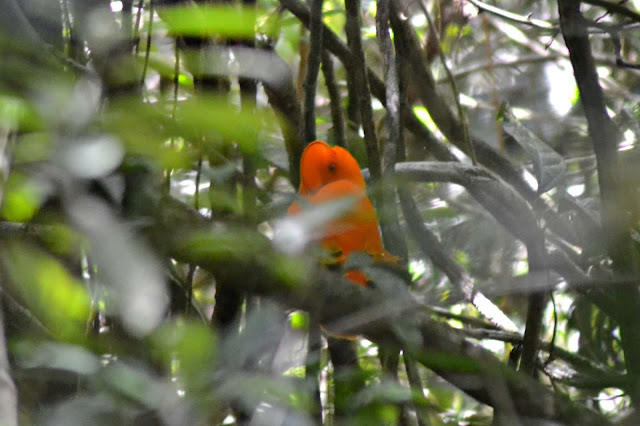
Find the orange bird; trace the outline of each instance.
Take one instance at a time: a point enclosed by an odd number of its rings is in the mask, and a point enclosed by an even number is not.
[[[376,262],[396,263],[397,259],[383,248],[378,226],[377,215],[366,193],[366,185],[358,163],[348,151],[340,147],[331,147],[322,141],[314,141],[304,149],[300,163],[300,172],[301,180],[298,195],[312,205],[318,205],[345,197],[352,197],[356,199],[354,205],[339,217],[326,224],[322,230],[320,245],[324,248],[337,254],[337,263],[343,263],[350,254],[357,251],[365,252],[373,257]],[[365,274],[357,270],[350,270],[344,275],[355,283],[366,286],[368,281]],[[288,209],[289,216],[303,210],[295,201]]]

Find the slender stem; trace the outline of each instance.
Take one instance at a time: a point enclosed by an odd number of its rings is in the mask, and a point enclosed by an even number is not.
[[[453,93],[457,110],[459,123],[462,129],[462,141],[467,148],[470,157],[474,165],[477,163],[474,145],[470,136],[468,126],[465,115],[460,102],[460,94],[455,80],[450,69],[447,64],[446,58],[441,47],[440,38],[436,29],[433,21],[425,5],[421,2],[419,2],[424,14],[428,20],[431,35],[439,47],[437,50],[443,67],[449,79]]]
[[[134,49],[134,53],[136,57],[139,51],[139,33],[142,13],[144,2],[144,0],[139,0],[137,7],[136,19],[133,30],[133,35]]]
[[[423,384],[419,374],[419,370],[415,360],[406,354],[403,354],[404,364],[411,390],[414,394],[419,396],[420,400],[424,401],[425,399]],[[423,426],[429,424],[427,414],[425,411],[423,404],[415,404],[416,416],[418,426]]]
[[[309,49],[307,58],[306,73],[305,79],[303,83],[304,99],[303,109],[304,131],[303,130],[305,144],[316,140],[315,109],[315,99],[318,75],[322,57],[322,31],[323,27],[322,18],[322,12],[323,0],[311,0],[310,31],[310,38]]]
[[[330,102],[330,109],[332,120],[333,138],[332,142],[336,145],[346,147],[345,132],[345,124],[341,101],[342,101],[337,81],[336,82],[333,60],[330,54],[325,50],[323,50],[322,57],[322,70]]]
[[[401,230],[396,205],[396,190],[392,184],[396,164],[402,144],[400,126],[401,119],[400,92],[399,86],[398,69],[394,47],[391,40],[389,23],[390,17],[390,0],[378,0],[376,19],[376,29],[381,52],[383,57],[386,103],[386,115],[385,120],[387,138],[382,138],[383,144],[382,171],[385,178],[381,190],[382,205],[380,218],[380,222],[383,239],[389,250],[395,255],[405,259],[408,254],[407,245]]]
[[[377,34],[383,59],[386,100],[386,118],[387,136],[384,146],[382,164],[385,175],[392,174],[398,157],[400,118],[400,104],[397,67],[395,55],[390,35],[389,23],[390,15],[390,0],[378,0],[378,5],[376,17],[376,24]]]
[[[629,219],[633,219],[629,213],[634,210],[627,204],[636,197],[626,192],[620,181],[617,146],[618,140],[618,131],[607,113],[603,95],[593,58],[587,31],[580,9],[580,0],[559,0],[558,4],[562,34],[567,46],[582,104],[588,124],[589,135],[596,155],[602,210],[601,214],[606,244],[613,263],[614,272],[622,279],[631,283],[618,285],[614,291],[618,309],[618,318],[627,371],[635,385],[630,391],[632,402],[637,412],[640,408],[640,326],[636,308],[640,305],[640,295],[638,291],[638,264],[637,253],[631,240]],[[596,4],[593,0],[587,3]]]
[[[529,16],[524,16],[513,13],[485,3],[478,0],[467,0],[481,11],[483,11],[499,17],[506,20],[530,26],[542,30],[552,32],[557,32],[557,25],[552,24],[543,20],[532,18]]]
[[[154,4],[154,0],[150,0],[149,11],[149,26],[147,34],[146,46],[145,57],[141,78],[141,82],[143,89],[145,84],[146,72],[147,72],[150,53],[153,26]],[[178,60],[176,58],[176,68],[179,73]],[[178,57],[178,50],[176,45],[176,57]],[[177,71],[173,78],[177,80]]]
[[[379,181],[382,175],[380,157],[373,116],[373,112],[371,104],[371,96],[367,74],[367,69],[362,42],[360,20],[360,0],[345,0],[346,18],[346,30],[348,43],[352,54],[352,64],[354,68],[355,88],[361,117],[369,168],[374,182]]]

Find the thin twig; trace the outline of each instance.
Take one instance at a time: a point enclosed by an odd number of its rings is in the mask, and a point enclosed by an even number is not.
[[[556,346],[555,341],[556,341],[558,326],[558,312],[556,302],[553,293],[550,294],[550,300],[552,304],[553,310],[553,324],[552,335],[550,341],[550,347],[548,357],[545,362],[544,367],[545,367],[552,362],[554,358],[554,354]],[[549,276],[549,271],[547,271],[547,276]]]
[[[400,108],[399,117],[398,136],[397,161],[406,161],[406,151],[404,137],[404,129],[407,119],[407,115],[410,109],[407,97],[407,87],[409,67],[406,57],[406,52],[403,43],[396,38],[393,41],[396,53],[395,57],[396,61],[398,86],[399,108]]]
[[[415,395],[413,398],[419,397],[421,401],[417,404],[415,404],[416,415],[418,426],[423,426],[429,424],[427,415],[424,411],[424,405],[422,402],[426,400],[424,393],[424,390],[422,382],[416,362],[411,357],[406,354],[403,354],[405,368],[410,387]]]
[[[400,143],[399,139],[400,117],[400,104],[398,83],[397,66],[390,35],[389,23],[390,15],[390,0],[378,0],[378,7],[376,15],[376,28],[384,65],[384,77],[386,92],[386,116],[387,138],[384,144],[382,163],[382,170],[385,175],[393,174]]]
[[[71,37],[73,29],[71,23],[71,17],[69,11],[68,0],[61,1],[62,15],[63,34],[64,40],[64,47],[62,52],[64,57],[72,57],[71,42]]]
[[[312,394],[315,403],[313,411],[313,416],[318,424],[322,424],[322,403],[319,384],[320,382],[322,343],[322,337],[319,325],[309,315],[309,324],[307,344],[307,355],[305,363],[305,377],[309,383],[313,384]]]
[[[149,7],[149,26],[147,34],[146,46],[145,57],[141,78],[141,82],[143,89],[145,82],[146,74],[150,55],[150,51],[152,38],[153,23],[154,7],[154,0],[150,0]],[[179,72],[179,65],[175,65],[178,72]],[[176,45],[176,58],[178,54],[178,50]],[[174,74],[174,79],[177,78]]]
[[[494,15],[509,21],[533,27],[538,29],[555,33],[559,30],[558,26],[543,20],[531,18],[531,15],[525,16],[519,15],[514,13],[485,3],[478,0],[467,0],[480,10]]]
[[[399,195],[404,217],[409,229],[410,234],[424,255],[430,259],[437,267],[445,273],[457,292],[461,294],[467,302],[473,304],[484,317],[499,328],[505,330],[514,331],[518,328],[501,310],[474,288],[474,284],[472,280],[464,270],[447,252],[438,239],[423,223],[419,212],[412,197],[406,190],[400,189]]]
[[[179,84],[180,62],[180,57],[179,50],[177,44],[174,47],[174,64],[173,87],[173,98],[171,114],[171,120],[175,123],[178,101]],[[170,189],[171,169],[166,170],[165,189],[169,194]],[[174,142],[174,138],[172,137],[169,143],[173,146]]]
[[[631,63],[626,61],[622,56],[621,49],[621,43],[619,35],[617,32],[612,32],[611,37],[614,47],[614,51],[616,59],[616,65],[621,67],[633,69],[640,69],[640,64]]]
[[[133,34],[134,50],[134,55],[137,56],[139,51],[139,32],[141,20],[142,10],[143,10],[144,0],[139,0],[137,8],[136,18],[134,26]]]
[[[385,180],[382,185],[381,192],[382,201],[380,220],[383,239],[389,250],[395,255],[405,259],[408,254],[406,242],[401,231],[396,204],[396,190],[391,184],[401,145],[400,134],[400,103],[398,73],[398,67],[396,61],[396,57],[390,35],[389,21],[390,17],[390,0],[379,0],[376,18],[376,29],[381,52],[383,57],[386,104],[386,114],[385,121],[388,137],[384,138],[382,164],[382,170]]]
[[[640,22],[640,14],[637,13],[623,6],[623,2],[617,3],[612,2],[603,0],[583,0],[580,2],[603,8],[609,12],[615,14],[621,15],[626,17],[635,22]]]
[[[610,368],[597,362],[578,354],[573,353],[544,341],[539,341],[540,349],[548,353],[554,353],[556,359],[560,360],[567,363],[577,370],[588,375],[609,377],[611,381],[618,384],[624,380],[624,375],[611,372]],[[469,337],[479,340],[493,340],[517,345],[523,343],[523,336],[518,333],[487,329],[469,328],[461,328],[460,332]],[[607,388],[607,385],[602,386]]]
[[[373,112],[371,104],[371,96],[363,47],[360,26],[360,0],[345,0],[346,20],[346,30],[348,43],[351,50],[354,72],[356,94],[358,101],[359,109],[361,117],[369,168],[374,182],[379,181],[382,175],[380,157],[373,116]]]
[[[490,36],[490,32],[488,26],[488,21],[487,16],[483,14],[482,17],[482,28],[485,35],[485,42],[487,47],[488,65],[488,71],[491,83],[492,101],[493,106],[494,124],[496,132],[498,150],[503,151],[504,149],[504,141],[501,121],[497,119],[500,108],[500,103],[495,71],[494,54]]]
[[[303,109],[304,131],[304,142],[308,143],[316,140],[315,109],[315,101],[317,81],[322,55],[322,31],[323,27],[322,18],[322,12],[323,0],[311,0],[310,38],[308,56],[307,54],[306,74],[303,84],[304,100]]]
[[[429,24],[431,35],[437,44],[438,48],[437,50],[443,67],[449,79],[454,96],[457,110],[459,123],[462,128],[463,134],[463,143],[468,149],[469,155],[474,165],[477,163],[474,145],[471,139],[466,118],[460,102],[460,94],[455,80],[450,69],[447,64],[446,58],[442,49],[440,39],[431,17],[424,3],[418,2]]]
[[[346,147],[345,132],[345,122],[341,103],[342,101],[337,81],[336,82],[333,60],[329,52],[323,49],[322,56],[322,70],[329,97],[329,103],[332,120],[332,141],[336,146]]]

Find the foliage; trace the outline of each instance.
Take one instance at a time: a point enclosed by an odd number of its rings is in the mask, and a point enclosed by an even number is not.
[[[401,0],[217,1],[8,0],[0,17],[0,205],[0,280],[5,336],[0,335],[0,424],[12,424],[13,379],[21,424],[468,424],[509,424],[532,419],[563,424],[594,424],[633,419],[640,405],[640,327],[638,316],[639,175],[637,165],[639,58],[635,5],[595,1],[501,2],[499,8],[475,0],[414,3]],[[402,268],[384,268],[361,254],[346,263],[364,270],[374,283],[368,290],[351,285],[313,244],[317,228],[349,207],[344,203],[305,210],[299,217],[285,217],[299,182],[298,164],[304,145],[315,138],[346,147],[365,168],[387,249],[404,259]],[[334,339],[333,334],[353,335],[355,340]]]

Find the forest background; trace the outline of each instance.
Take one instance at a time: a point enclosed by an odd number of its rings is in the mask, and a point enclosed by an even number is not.
[[[0,424],[364,424],[636,424],[640,406],[639,225],[640,50],[638,2],[583,1],[375,0],[186,1],[176,0],[0,0],[0,16],[0,281],[2,308],[0,343]],[[319,264],[314,231],[349,207],[345,203],[307,210],[300,218],[285,217],[299,183],[299,160],[305,145],[316,138],[347,148],[363,166],[387,250],[401,258],[408,275],[373,264],[364,256],[352,256],[349,265],[366,271],[374,285],[362,289]],[[323,337],[319,323],[327,330],[361,336],[352,341]]]

